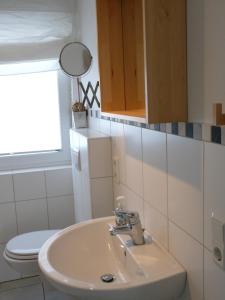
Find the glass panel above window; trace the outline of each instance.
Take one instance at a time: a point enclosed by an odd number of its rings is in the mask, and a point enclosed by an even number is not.
[[[9,155],[21,153],[26,153],[62,150],[61,133],[58,85],[58,71],[50,71],[48,72],[33,73],[16,75],[0,76],[0,137],[1,141],[0,146],[0,155]]]

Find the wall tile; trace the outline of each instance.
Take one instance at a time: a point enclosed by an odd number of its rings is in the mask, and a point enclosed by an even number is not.
[[[179,122],[178,125],[178,134],[181,136],[186,136],[186,126],[184,122]]]
[[[223,270],[214,263],[211,252],[205,249],[204,256],[204,280],[205,296],[205,300],[218,300],[222,299],[221,300],[225,298],[225,284],[224,286],[225,280],[225,274],[224,270]]]
[[[192,140],[185,138],[168,135],[168,206],[170,219],[201,242],[203,242],[203,142]]]
[[[27,200],[43,198],[46,196],[45,186],[45,182],[44,171],[40,171],[34,172],[36,171],[32,172],[26,172],[13,174],[15,196],[15,201]]]
[[[48,204],[49,220],[49,225],[51,229],[59,229],[67,227],[75,223],[74,214],[74,199],[73,195],[68,195],[70,196],[65,196],[49,198],[47,200]]]
[[[212,137],[211,139],[211,124],[205,124],[207,123],[203,124],[202,125],[202,137],[204,141],[211,141]]]
[[[144,226],[144,206],[143,208],[144,203],[143,199],[140,197],[130,189],[125,186],[122,187],[123,195],[125,197],[126,209],[130,210],[131,211],[136,211],[139,213],[141,220],[143,228]]]
[[[113,213],[113,188],[112,177],[106,177],[108,178],[103,178],[91,179],[91,187],[92,207],[93,217],[96,218],[106,216],[106,215],[111,216]]]
[[[16,272],[9,266],[8,265],[5,260],[3,256],[3,253],[6,245],[4,244],[0,244],[0,282],[6,281],[13,280],[20,278],[20,274]],[[1,293],[0,295],[0,300],[1,298]]]
[[[204,187],[205,191],[204,220],[204,224],[205,228],[204,233],[204,240],[205,246],[212,250],[212,246],[211,223],[211,217],[214,213],[214,217],[223,222],[225,222],[225,203],[224,199],[225,191],[225,186],[224,182],[225,178],[225,148],[224,146],[207,143],[205,143],[205,166]]]
[[[155,239],[163,246],[168,249],[168,222],[167,218],[158,211],[151,206],[146,202],[144,202],[144,226],[147,231],[154,236]]]
[[[8,174],[3,174],[5,175],[0,175],[0,192],[1,190],[0,197],[0,203],[9,202],[10,202],[14,201],[14,197],[13,184],[12,175]]]
[[[113,200],[114,208],[118,207],[117,206],[116,200],[118,196],[119,198],[123,194],[122,189],[122,185],[115,182],[115,180],[113,180],[113,198],[114,196]]]
[[[46,180],[47,197],[51,197],[65,195],[71,195],[73,192],[72,173],[71,166],[67,168],[58,169],[52,170],[48,170],[45,172]]]
[[[110,136],[110,121],[102,119],[100,121],[100,131],[105,134]]]
[[[125,184],[126,182],[126,177],[125,158],[125,146],[124,133],[124,129],[123,124],[114,122],[111,122],[111,127],[112,147],[112,157],[113,159],[116,158],[119,160],[119,182]]]
[[[88,142],[87,138],[81,135],[79,135],[79,143],[80,159],[80,163],[81,169],[88,177],[89,168],[89,164],[88,147]]]
[[[190,236],[173,224],[171,222],[169,225],[169,247],[170,251],[175,258],[182,264],[187,271],[188,277],[188,283],[186,293],[190,295],[189,299],[194,300],[203,300],[203,246],[201,245],[195,240]]]
[[[91,117],[89,117],[88,120],[89,124],[89,128],[90,128],[94,130],[100,131],[100,119]]]
[[[13,203],[3,203],[5,204],[0,204],[0,243],[5,243],[7,242],[13,237],[17,234],[17,226],[16,219],[15,204]]]
[[[105,139],[99,138],[101,139],[90,139],[88,140],[89,148],[88,146],[89,166],[89,173],[91,178],[96,178],[111,177],[112,175],[112,156],[111,139],[109,138],[103,138]]]
[[[126,182],[127,186],[137,194],[142,197],[143,195],[143,184],[142,161],[142,145],[141,128],[128,125],[124,125],[125,147],[125,151],[126,173]]]
[[[20,234],[23,233],[34,231],[43,230],[48,228],[48,223],[47,206],[46,199],[40,199],[36,200],[22,201],[16,204],[17,217],[18,223],[18,229]]]
[[[166,134],[149,130],[143,129],[142,132],[143,154],[143,167],[144,189],[144,198],[145,200],[164,214],[167,215],[167,171],[166,148]]]

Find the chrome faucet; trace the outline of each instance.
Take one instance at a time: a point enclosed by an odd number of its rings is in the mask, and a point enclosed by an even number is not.
[[[115,221],[116,225],[112,225],[109,231],[110,231],[111,235],[125,234],[129,235],[132,239],[133,243],[136,245],[141,245],[145,243],[144,236],[144,231],[142,228],[139,216],[140,215],[136,212],[131,212],[120,209],[117,208],[114,212],[115,216]]]

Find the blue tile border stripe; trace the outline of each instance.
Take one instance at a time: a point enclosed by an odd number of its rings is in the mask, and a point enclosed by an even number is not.
[[[212,142],[215,143],[221,144],[221,128],[217,126],[212,126],[211,128],[211,132]]]
[[[178,123],[172,123],[172,134],[177,135],[178,135]]]
[[[194,128],[193,123],[186,123],[186,137],[193,138],[194,137],[193,130],[193,126]]]
[[[101,115],[100,110],[90,110],[90,116],[93,117],[114,122],[130,125],[147,129],[154,130],[184,137],[191,138],[197,140],[210,142],[225,145],[225,126],[216,126],[207,124],[195,123],[187,122],[189,123],[181,122],[166,123],[156,124],[148,124],[125,119],[121,118],[110,117]],[[210,138],[204,134],[203,126],[208,126],[210,129]]]

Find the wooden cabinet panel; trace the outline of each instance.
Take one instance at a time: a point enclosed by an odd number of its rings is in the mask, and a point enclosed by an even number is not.
[[[187,121],[187,112],[186,61],[186,1],[182,0],[145,0],[145,30],[146,52],[148,106],[149,120],[152,123],[179,121]]]
[[[102,112],[127,116],[144,118],[147,123],[159,123],[183,121],[187,121],[187,109],[186,40],[186,0],[96,0],[97,8],[99,61],[101,94],[101,105]]]
[[[144,48],[143,25],[143,10],[142,1],[138,0],[122,0],[122,13],[123,35],[123,42],[124,64],[124,82],[126,110],[145,109],[145,96],[144,73]]]
[[[122,25],[122,21],[121,0],[97,0],[96,4],[97,6],[98,37],[99,66],[100,72],[101,95],[102,103],[101,101],[102,110],[105,111],[124,110],[125,105],[124,88],[123,56],[123,48]]]

